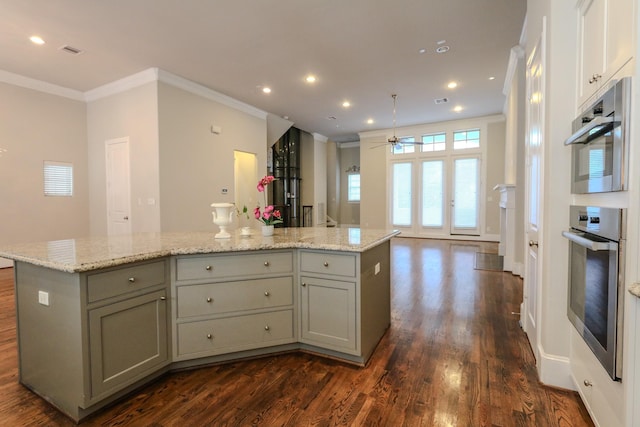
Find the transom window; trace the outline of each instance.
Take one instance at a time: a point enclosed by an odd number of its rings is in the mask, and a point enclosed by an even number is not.
[[[404,154],[415,153],[415,139],[412,135],[411,137],[398,137],[398,143],[391,146],[392,154]]]
[[[480,129],[470,129],[472,130],[457,131],[453,133],[454,139],[454,150],[462,149],[479,148],[480,146]]]
[[[422,152],[427,152],[444,151],[446,148],[446,133],[439,133],[437,134],[422,135]]]

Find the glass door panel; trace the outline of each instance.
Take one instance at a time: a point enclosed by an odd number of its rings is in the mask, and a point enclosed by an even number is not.
[[[477,157],[470,158],[458,158],[454,160],[454,173],[452,209],[452,217],[451,234],[479,235],[479,179],[480,163]]]
[[[391,221],[393,226],[410,226],[413,224],[412,219],[412,163],[393,163],[392,168],[392,204]]]
[[[433,161],[423,161],[422,166],[422,219],[421,223],[423,227],[442,227],[444,218],[444,161],[439,160]]]

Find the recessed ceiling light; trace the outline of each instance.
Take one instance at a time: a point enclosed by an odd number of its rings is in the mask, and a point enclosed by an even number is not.
[[[446,43],[446,40],[443,39],[438,41],[437,42],[438,45],[442,45],[442,44]]]
[[[349,101],[344,101],[342,104],[343,107],[346,108],[350,107],[351,105]]]
[[[316,77],[313,75],[308,75],[307,77],[306,75],[305,81],[308,83],[315,83],[316,81]]]
[[[452,89],[456,88],[458,84],[456,83],[458,82],[452,81],[447,84],[448,89],[449,88]]]
[[[424,48],[420,48],[418,52],[421,54],[424,54],[426,51],[426,49]]]
[[[375,121],[371,118],[369,118],[366,123],[369,124],[373,124],[374,122]]]
[[[38,45],[42,45],[46,43],[45,42],[41,37],[35,35],[30,37],[31,42]]]
[[[262,90],[262,92],[266,94],[270,94],[272,90],[270,89],[272,88],[267,87],[263,87]]]
[[[454,107],[453,111],[457,112],[461,112],[463,110],[462,106],[458,105],[459,106]]]
[[[444,46],[439,46],[435,51],[440,54],[445,53],[447,53],[450,49],[450,47],[446,45],[442,45]]]
[[[491,80],[495,80],[495,78],[496,77],[492,76],[487,79]]]

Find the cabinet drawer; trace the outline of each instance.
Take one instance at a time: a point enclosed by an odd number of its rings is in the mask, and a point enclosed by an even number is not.
[[[318,252],[306,252],[302,251],[300,254],[301,260],[301,271],[315,273],[336,275],[350,277],[355,277],[356,273],[356,255],[340,255],[332,253]]]
[[[166,262],[164,260],[151,263],[142,264],[90,275],[87,278],[87,297],[89,303],[141,289],[163,284],[166,276]]]
[[[205,256],[204,257],[194,256],[178,258],[176,265],[176,280],[181,281],[188,280],[211,279],[235,276],[257,275],[285,273],[289,273],[293,271],[293,252],[261,252],[263,253],[232,255],[227,255]]]
[[[178,318],[226,313],[236,311],[287,306],[293,304],[293,277],[283,277],[197,285],[185,285],[177,287],[177,312]]]
[[[293,310],[280,311],[186,323],[177,324],[178,344],[177,356],[201,354],[201,356],[219,354],[234,351],[238,351],[294,342],[293,325]]]

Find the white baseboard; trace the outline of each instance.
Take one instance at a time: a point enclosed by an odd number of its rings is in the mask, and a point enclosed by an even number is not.
[[[518,277],[524,278],[523,274],[524,272],[524,267],[523,263],[519,262],[513,262],[512,265],[512,274],[515,275],[520,276]]]
[[[569,390],[575,391],[576,387],[571,375],[571,370],[568,356],[567,357],[549,354],[544,352],[542,348],[539,347],[540,360],[539,363],[539,369],[540,381],[546,385]]]

